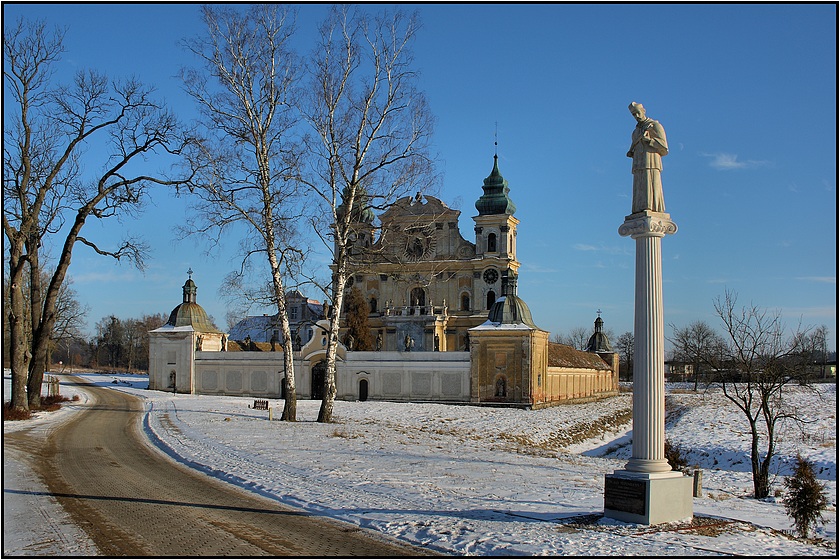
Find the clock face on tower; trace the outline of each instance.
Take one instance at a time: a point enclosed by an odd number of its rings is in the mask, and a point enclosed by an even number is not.
[[[493,268],[488,268],[490,269],[485,270],[483,274],[483,278],[487,284],[494,284],[498,279],[498,274],[497,270]]]

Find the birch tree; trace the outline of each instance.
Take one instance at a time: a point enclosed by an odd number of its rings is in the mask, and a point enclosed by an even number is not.
[[[296,421],[296,395],[292,337],[286,310],[286,279],[302,253],[293,246],[298,168],[299,148],[292,139],[297,119],[296,99],[297,57],[288,45],[294,31],[293,14],[278,5],[250,5],[245,11],[205,6],[202,11],[207,33],[184,43],[186,48],[199,58],[202,67],[182,70],[182,77],[187,91],[197,104],[202,116],[189,153],[192,168],[199,170],[189,188],[195,196],[196,217],[189,224],[189,232],[212,236],[216,243],[235,226],[244,225],[240,268],[228,280],[228,284],[239,285],[256,258],[258,268],[268,266],[268,299],[277,310],[283,346],[285,401],[282,419]]]
[[[330,303],[324,395],[318,417],[319,422],[331,422],[335,395],[336,351],[345,292],[354,254],[355,228],[359,223],[372,221],[373,209],[381,209],[401,196],[421,189],[432,171],[428,148],[433,122],[425,97],[418,87],[418,74],[414,68],[411,46],[419,25],[416,15],[383,12],[372,17],[357,7],[343,5],[332,10],[320,29],[320,40],[309,64],[312,80],[303,115],[313,131],[307,152],[306,172],[300,178],[319,206],[319,218],[312,223],[331,256],[331,279],[324,289]]]
[[[39,406],[42,380],[47,363],[50,341],[57,319],[56,308],[77,243],[86,246],[101,255],[129,261],[142,268],[146,247],[142,241],[128,237],[119,242],[101,241],[81,235],[88,219],[105,220],[135,215],[141,209],[152,184],[175,185],[179,181],[148,175],[135,164],[141,159],[148,170],[151,155],[179,152],[177,119],[153,97],[154,90],[133,79],[110,81],[105,75],[92,70],[79,71],[70,85],[55,84],[53,70],[63,51],[64,30],[48,31],[43,23],[20,20],[11,28],[4,28],[4,83],[8,98],[4,100],[4,132],[3,221],[9,267],[9,308],[6,312],[10,327],[12,383],[12,408],[22,410]],[[45,247],[57,247],[58,254],[50,264],[52,273],[46,282],[41,283]],[[28,297],[31,329],[25,329],[24,297]],[[28,296],[22,291],[25,274],[30,282]]]

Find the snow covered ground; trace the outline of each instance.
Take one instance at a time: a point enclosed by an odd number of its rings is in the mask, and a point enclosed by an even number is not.
[[[602,518],[604,475],[623,467],[630,455],[630,393],[596,403],[563,406],[537,411],[448,405],[371,402],[335,402],[335,424],[317,424],[318,401],[298,401],[298,423],[269,421],[269,412],[249,408],[250,398],[174,395],[148,390],[145,376],[84,375],[99,384],[141,396],[147,402],[143,428],[153,444],[178,462],[291,506],[365,527],[439,552],[462,555],[696,556],[730,554],[753,556],[837,556],[836,385],[819,385],[819,395],[797,392],[797,405],[810,419],[803,432],[791,425],[781,432],[773,489],[782,489],[783,476],[789,474],[797,451],[814,462],[832,504],[816,534],[823,544],[801,542],[784,533],[792,528],[779,498],[758,501],[750,498],[752,484],[749,466],[747,425],[719,391],[692,393],[686,385],[668,385],[668,439],[681,447],[690,464],[703,470],[703,497],[694,499],[695,527],[675,524],[651,528]],[[599,432],[606,425],[608,433],[587,439],[588,432]],[[277,417],[283,401],[270,401]],[[4,510],[4,552],[10,552],[6,545],[6,514]]]

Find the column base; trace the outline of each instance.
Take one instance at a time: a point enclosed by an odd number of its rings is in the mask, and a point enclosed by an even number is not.
[[[655,460],[649,459],[645,459],[631,458],[625,466],[625,471],[642,474],[651,473],[668,473],[673,472],[671,467],[666,459]]]
[[[681,472],[672,471],[665,473],[641,473],[621,470],[605,475],[604,508],[604,516],[626,522],[651,525],[691,519],[693,515],[693,478],[685,476]]]

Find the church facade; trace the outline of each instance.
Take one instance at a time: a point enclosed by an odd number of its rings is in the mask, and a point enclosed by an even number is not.
[[[518,271],[520,264],[515,253],[518,219],[514,217],[515,207],[509,196],[509,187],[498,167],[498,160],[495,156],[493,168],[483,185],[483,193],[476,203],[478,215],[472,218],[475,223],[473,241],[465,239],[459,229],[460,211],[449,208],[436,197],[420,195],[400,199],[379,217],[380,225],[378,238],[372,245],[364,247],[365,261],[354,263],[351,285],[360,289],[370,304],[369,322],[375,339],[380,337],[383,351],[405,350],[406,341],[410,340],[415,351],[467,351],[469,343],[469,330],[483,323],[501,291],[502,273],[506,270]],[[374,238],[374,227],[371,221],[356,224],[358,244]]]
[[[336,376],[337,398],[347,400],[392,400],[465,403],[534,408],[607,397],[618,393],[618,355],[612,352],[598,321],[588,352],[549,342],[549,333],[536,326],[526,303],[517,294],[518,270],[515,207],[495,156],[492,171],[483,184],[483,195],[477,200],[473,242],[464,238],[458,227],[459,213],[434,197],[418,195],[400,199],[379,217],[380,226],[377,238],[372,216],[355,224],[356,240],[366,258],[353,264],[350,286],[359,289],[369,304],[368,323],[377,348],[367,351],[354,351],[352,342],[339,345]],[[283,384],[278,372],[282,371],[283,355],[281,346],[249,338],[246,342],[218,331],[207,321],[189,322],[189,317],[201,318],[195,303],[195,286],[191,279],[184,285],[184,302],[175,308],[168,324],[150,333],[150,388],[164,391],[282,398]],[[293,356],[298,398],[323,398],[327,321],[307,323],[307,340],[297,346]]]

